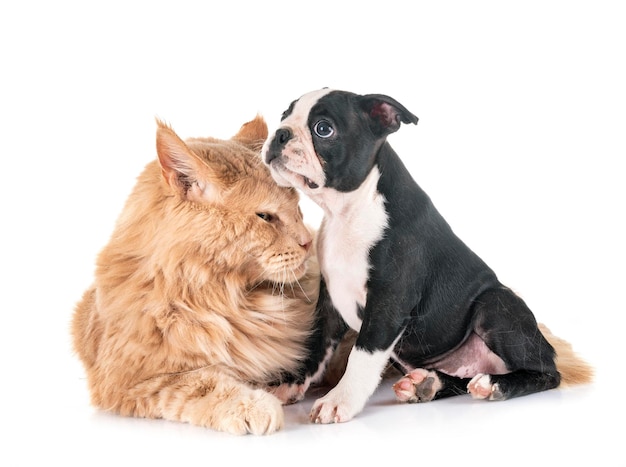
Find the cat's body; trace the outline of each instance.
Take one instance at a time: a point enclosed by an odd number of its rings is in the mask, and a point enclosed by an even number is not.
[[[147,165],[126,203],[109,241],[98,257],[94,282],[77,305],[71,326],[75,349],[85,367],[93,405],[124,415],[182,421],[233,433],[272,433],[283,426],[282,403],[300,399],[312,379],[302,380],[302,368],[308,352],[306,344],[314,325],[320,275],[311,249],[312,237],[302,220],[296,190],[278,187],[257,154],[268,131],[264,120],[259,117],[243,126],[233,139],[194,138],[184,142],[167,126],[158,122],[157,139],[158,159]]]

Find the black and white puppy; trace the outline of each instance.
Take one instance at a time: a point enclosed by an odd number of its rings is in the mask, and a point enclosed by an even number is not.
[[[334,329],[325,329],[335,341],[349,327],[359,332],[343,377],[329,393],[315,402],[311,412],[312,420],[319,423],[343,422],[351,419],[361,411],[381,380],[381,376],[390,359],[402,368],[407,375],[393,386],[399,401],[417,402],[470,392],[476,399],[501,400],[554,388],[559,385],[560,375],[555,364],[555,350],[540,331],[533,314],[520,297],[500,283],[493,271],[456,236],[429,198],[414,180],[385,138],[405,123],[417,124],[418,118],[391,97],[377,94],[361,95],[327,88],[306,94],[292,103],[284,113],[278,129],[265,143],[262,156],[278,184],[296,187],[322,207],[324,216],[319,232],[317,248],[322,275],[319,307],[333,307],[344,320],[335,319]]]

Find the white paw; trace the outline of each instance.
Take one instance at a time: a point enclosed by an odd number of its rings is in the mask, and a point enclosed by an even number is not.
[[[476,399],[485,399],[494,400],[499,398],[499,389],[497,384],[492,384],[490,375],[486,374],[478,374],[473,377],[469,383],[467,388],[472,397]]]
[[[388,360],[391,348],[386,351],[369,352],[359,349],[353,348],[349,356],[345,372],[338,384],[325,396],[317,400],[314,404],[310,414],[311,421],[323,424],[345,422],[350,420],[360,412],[378,385],[382,371]]]
[[[325,396],[317,400],[314,404],[310,414],[310,418],[312,422],[321,424],[338,423],[349,421],[357,414],[361,411],[366,401],[359,402],[349,397],[347,393],[343,393],[338,386]]]

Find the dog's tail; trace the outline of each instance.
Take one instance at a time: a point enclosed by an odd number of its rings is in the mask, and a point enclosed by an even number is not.
[[[563,339],[554,335],[545,325],[539,323],[539,329],[548,341],[554,348],[556,352],[556,365],[561,375],[561,380],[560,387],[565,387],[589,383],[593,380],[594,375],[594,371],[593,367],[575,353],[570,343]]]

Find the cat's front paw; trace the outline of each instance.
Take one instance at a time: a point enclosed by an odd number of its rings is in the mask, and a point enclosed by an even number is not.
[[[250,434],[259,435],[264,435],[271,434],[281,429],[284,424],[284,413],[281,402],[274,396],[262,390],[257,390],[248,398],[233,400],[231,404],[225,404],[221,406],[212,415],[217,424],[216,429],[233,434],[240,435]]]

